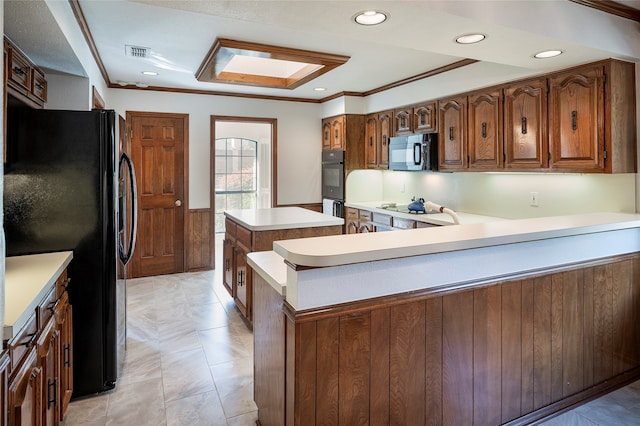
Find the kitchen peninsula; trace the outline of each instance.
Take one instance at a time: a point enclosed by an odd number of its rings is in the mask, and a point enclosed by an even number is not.
[[[250,252],[268,251],[273,249],[273,241],[279,240],[320,236],[340,235],[345,220],[299,207],[280,207],[278,208],[230,210],[225,211],[225,238],[223,246],[223,284],[248,322],[252,322],[252,274],[247,268],[246,255]]]
[[[639,379],[640,375],[640,215],[615,213],[590,214],[500,221],[382,233],[370,233],[274,242],[274,252],[248,255],[255,272],[254,290],[263,302],[256,306],[254,321],[255,397],[261,425],[369,424],[527,424]]]

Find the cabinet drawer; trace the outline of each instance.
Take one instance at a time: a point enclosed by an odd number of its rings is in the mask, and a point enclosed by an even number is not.
[[[236,237],[237,239],[237,243],[242,244],[246,250],[249,251],[252,249],[251,239],[251,235],[253,233],[249,230],[241,226],[237,226],[237,233]]]
[[[13,48],[9,48],[9,57],[8,82],[12,87],[25,94],[30,90],[30,85],[31,69],[28,60]]]
[[[421,228],[436,227],[441,225],[437,225],[430,223],[419,221],[417,221],[416,223],[417,227],[416,225],[417,228]]]
[[[28,351],[36,342],[38,331],[37,321],[35,311],[25,325],[18,333],[15,337],[8,342],[8,346],[7,348],[9,352],[11,360],[11,371],[14,371],[22,362]]]
[[[359,220],[367,221],[371,221],[372,219],[372,212],[367,210],[359,210]]]
[[[47,101],[47,82],[44,75],[37,69],[33,68],[32,71],[31,88],[31,92],[30,97],[34,98],[34,100],[39,101],[43,103]]]
[[[411,229],[416,228],[416,221],[409,219],[393,217],[393,227],[399,229]]]
[[[227,235],[227,239],[230,239],[235,241],[237,224],[233,221],[227,218],[225,218],[225,232]]]
[[[373,211],[372,219],[373,217],[372,221],[376,224],[378,224],[388,226],[392,226],[392,221],[393,219],[391,215],[382,214],[374,212]]]
[[[55,288],[56,286],[56,298],[60,298],[65,291],[66,291],[70,281],[67,274],[67,270],[65,269],[61,274],[56,281]]]
[[[42,329],[47,322],[53,315],[56,305],[57,300],[56,293],[56,288],[52,287],[37,308],[38,326],[39,329]]]

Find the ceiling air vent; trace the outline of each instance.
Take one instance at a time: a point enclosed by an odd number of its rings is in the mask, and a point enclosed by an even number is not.
[[[137,46],[127,45],[125,45],[126,55],[131,57],[138,58],[145,58],[149,57],[150,49],[151,48]]]

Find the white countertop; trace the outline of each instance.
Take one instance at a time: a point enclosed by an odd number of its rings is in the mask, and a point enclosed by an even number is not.
[[[408,230],[404,231],[343,235],[279,241],[274,242],[274,251],[290,262],[300,266],[322,267],[343,265],[421,255],[501,245],[631,228],[640,228],[640,215],[619,213],[594,213],[586,214],[527,219],[494,221]]]
[[[36,307],[50,289],[60,275],[73,259],[72,251],[59,252],[20,256],[6,258],[5,283],[5,313],[3,335],[3,340],[9,339],[23,327],[29,318],[35,311]]]
[[[247,255],[247,261],[250,267],[269,283],[278,293],[284,297],[286,296],[287,267],[282,256],[281,256],[273,251],[263,251],[261,252],[252,252]]]
[[[279,208],[229,210],[224,212],[225,216],[230,218],[241,224],[250,230],[257,231],[302,228],[332,226],[340,226],[344,224],[344,219],[316,212],[308,209],[297,207],[277,207]]]
[[[345,206],[354,208],[367,210],[396,217],[404,218],[422,222],[430,223],[436,225],[454,225],[453,218],[447,214],[443,213],[432,212],[424,214],[414,214],[398,212],[391,209],[384,209],[379,207],[387,203],[383,201],[376,201],[372,202],[357,202],[353,203],[349,202],[345,203]],[[481,215],[455,211],[461,224],[484,223],[499,220],[507,220],[503,218]]]

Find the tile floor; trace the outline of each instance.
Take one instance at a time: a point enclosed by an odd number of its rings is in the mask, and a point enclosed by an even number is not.
[[[146,426],[255,425],[257,409],[253,400],[253,338],[221,282],[221,274],[214,271],[134,279],[128,281],[128,323],[127,356],[123,373],[115,390],[101,395],[73,401],[70,405],[63,426],[88,425]],[[543,426],[640,426],[640,380],[628,386],[545,422]],[[216,240],[216,265],[222,253],[221,239]]]

